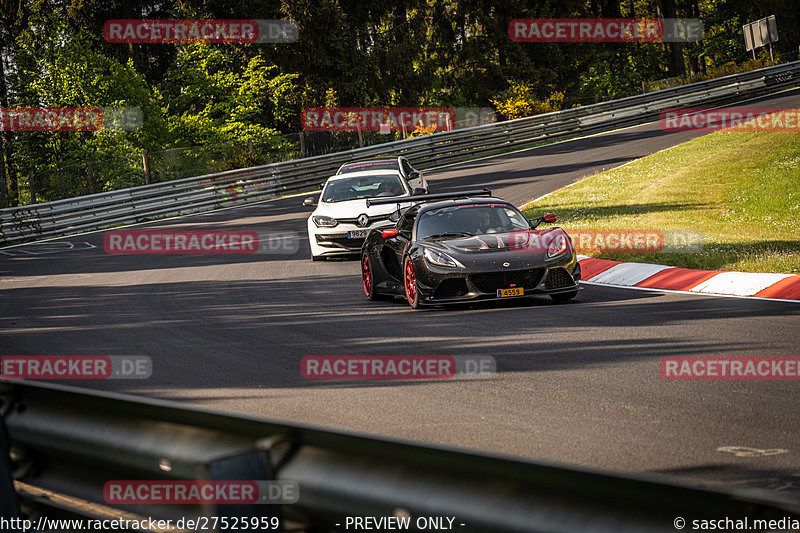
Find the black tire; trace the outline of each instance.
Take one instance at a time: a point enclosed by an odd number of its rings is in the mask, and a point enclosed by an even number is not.
[[[404,261],[404,266],[403,270],[404,284],[406,299],[410,306],[415,309],[420,308],[420,299],[416,284],[416,275],[414,267],[410,257],[406,257]]]
[[[577,290],[568,292],[553,294],[549,295],[554,302],[565,302],[570,300],[576,297],[578,292]]]
[[[377,292],[374,281],[374,272],[372,266],[371,259],[368,253],[362,253],[361,258],[362,285],[365,295],[369,301],[375,301],[383,298],[383,295]]]

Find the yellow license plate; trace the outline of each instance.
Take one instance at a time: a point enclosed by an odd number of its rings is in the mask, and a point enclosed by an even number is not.
[[[524,295],[524,289],[521,287],[517,287],[515,288],[501,289],[497,290],[497,297],[501,298],[506,297],[513,297],[520,296]]]

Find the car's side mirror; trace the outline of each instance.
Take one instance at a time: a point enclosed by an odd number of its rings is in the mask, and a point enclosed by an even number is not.
[[[316,198],[312,196],[313,197],[308,197],[304,199],[303,204],[304,207],[315,207],[317,206],[317,202]]]
[[[322,190],[324,188],[325,184],[326,183],[320,183],[319,185],[319,189]]]
[[[414,188],[412,193],[414,196],[427,194],[428,192],[426,189],[422,188]]]
[[[557,218],[555,213],[546,213],[545,215],[529,219],[534,229],[543,222],[550,223],[555,223]]]

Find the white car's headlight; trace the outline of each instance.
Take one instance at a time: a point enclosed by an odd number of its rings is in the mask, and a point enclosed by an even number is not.
[[[446,254],[426,248],[425,247],[423,253],[425,260],[434,265],[453,268],[464,268],[463,264]]]
[[[338,225],[338,222],[334,219],[330,217],[324,216],[312,216],[312,220],[317,227],[334,227]]]
[[[557,256],[565,252],[569,249],[569,238],[565,233],[561,232],[554,237],[553,241],[549,245],[547,253],[547,257],[550,258]]]

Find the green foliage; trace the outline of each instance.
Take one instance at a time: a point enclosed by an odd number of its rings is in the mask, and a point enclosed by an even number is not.
[[[92,160],[97,191],[142,184],[141,149],[152,154],[151,180],[155,181],[283,159],[299,152],[300,111],[309,106],[379,106],[494,107],[509,119],[635,94],[649,83],[673,77],[676,66],[663,43],[517,43],[508,38],[508,23],[513,18],[658,17],[661,9],[674,9],[676,17],[701,17],[707,30],[701,43],[680,46],[684,67],[693,74],[674,82],[683,83],[766,66],[765,48],[754,62],[743,47],[742,24],[775,12],[781,37],[774,51],[794,60],[800,38],[800,13],[792,4],[776,0],[699,0],[695,2],[633,0],[629,2],[576,0],[531,3],[517,0],[489,4],[480,0],[402,0],[390,4],[373,0],[238,0],[234,2],[195,0],[167,3],[150,0],[21,0],[0,7],[0,52],[4,59],[5,91],[0,83],[0,99],[4,106],[140,107],[145,118],[141,129],[130,132],[7,132],[4,145],[6,172],[24,184],[29,168],[37,172],[40,198],[49,199],[88,192],[86,164]],[[101,31],[106,20],[128,18],[166,18],[288,19],[297,23],[300,41],[290,44],[117,44],[105,42]],[[350,133],[327,133],[305,138],[307,154],[352,147],[359,140]],[[403,136],[361,132],[365,143],[383,142]],[[418,128],[412,135],[429,133]]]
[[[603,45],[595,45],[598,49],[586,73],[581,77],[579,92],[583,97],[583,101],[593,101],[595,97],[601,101],[620,98],[640,93],[642,89],[642,81],[664,77],[663,72],[660,68],[660,57],[662,53],[659,47],[648,43],[635,43],[625,44],[619,43],[613,48],[609,48]]]
[[[143,147],[159,146],[166,139],[166,124],[161,117],[150,89],[131,63],[123,64],[86,44],[84,34],[71,28],[56,13],[44,12],[31,15],[31,28],[21,33],[15,41],[15,70],[8,78],[11,104],[21,107],[129,107],[141,109],[146,120],[142,129],[134,132],[113,131],[108,129],[85,132],[19,132],[13,138],[13,161],[18,172],[25,176],[29,168],[41,172],[52,169],[49,180],[39,180],[38,197],[45,200],[88,193],[87,173],[54,172],[60,168],[78,164],[83,168],[86,162],[125,157]],[[124,165],[108,173],[109,185],[102,176],[96,176],[97,191],[111,187],[116,189],[120,183],[113,182],[127,173]]]

